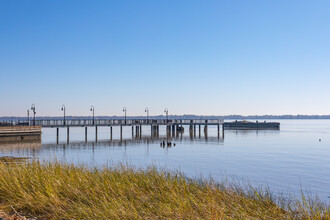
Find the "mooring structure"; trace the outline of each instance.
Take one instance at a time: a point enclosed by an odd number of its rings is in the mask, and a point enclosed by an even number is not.
[[[99,139],[98,138],[98,127],[109,127],[109,138],[112,139],[113,135],[113,127],[120,127],[120,137],[122,140],[123,131],[123,127],[132,127],[132,133],[139,137],[142,133],[142,128],[145,126],[150,126],[151,136],[159,136],[159,126],[166,126],[166,133],[173,135],[179,133],[183,131],[183,126],[189,126],[189,132],[195,136],[198,130],[200,137],[202,130],[207,135],[208,130],[208,126],[216,126],[219,136],[223,124],[223,120],[221,119],[201,120],[203,119],[170,119],[172,120],[164,119],[118,119],[114,120],[96,119],[72,119],[68,120],[36,120],[35,124],[40,126],[44,128],[56,128],[56,133],[57,141],[59,138],[59,128],[67,128],[67,139],[69,142],[70,132],[70,127],[85,127],[85,139],[87,142],[88,131],[88,127],[95,127],[95,140]]]
[[[34,127],[39,129],[44,128],[56,128],[56,137],[58,142],[60,133],[59,130],[61,128],[66,128],[67,143],[69,142],[70,136],[70,128],[75,127],[84,127],[85,137],[85,141],[87,141],[88,133],[88,127],[93,127],[95,130],[95,140],[98,141],[98,127],[109,127],[109,137],[112,141],[113,133],[113,127],[120,127],[120,139],[122,139],[123,133],[123,127],[132,127],[132,135],[141,136],[143,127],[150,126],[151,136],[155,137],[159,136],[160,125],[166,127],[166,134],[174,136],[176,134],[182,133],[184,129],[183,126],[187,127],[188,125],[190,135],[196,137],[197,131],[199,136],[201,136],[202,131],[206,137],[207,135],[209,126],[217,126],[218,138],[220,135],[220,130],[223,134],[224,129],[223,127],[224,121],[221,119],[98,119],[92,118],[94,119],[67,119],[69,120],[59,119],[33,120],[33,125],[28,121],[11,121],[6,123],[12,127],[17,127],[16,131],[17,130],[25,130],[29,127]],[[41,132],[37,134],[41,134]]]

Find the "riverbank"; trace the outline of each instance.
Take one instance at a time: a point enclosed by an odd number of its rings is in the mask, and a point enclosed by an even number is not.
[[[59,162],[51,162],[43,163],[36,161],[24,163],[9,163],[0,162],[0,210],[9,215],[54,219],[97,219],[160,218],[247,219],[328,219],[330,209],[316,202],[303,198],[302,202],[296,198],[285,202],[283,198],[274,197],[266,190],[258,190],[251,187],[244,187],[228,183],[219,183],[203,180],[194,180],[186,178],[183,174],[163,171],[158,170],[154,167],[144,170],[121,166],[113,168],[94,169],[82,166],[64,164]]]

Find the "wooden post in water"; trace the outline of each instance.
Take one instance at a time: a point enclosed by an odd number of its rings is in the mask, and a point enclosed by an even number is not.
[[[140,127],[139,136],[142,137],[142,125],[140,125]]]
[[[135,136],[138,137],[139,131],[139,130],[138,126],[135,126],[136,134]]]
[[[85,127],[85,142],[87,142],[87,127]]]
[[[134,136],[134,126],[132,124],[132,139]]]
[[[122,124],[120,127],[120,138],[122,141]]]
[[[59,127],[56,128],[57,138],[57,144],[59,144]]]
[[[166,129],[167,133],[166,131],[168,137],[169,136],[171,135],[171,126],[170,125],[166,125]]]
[[[112,140],[112,126],[110,126],[110,140]]]
[[[67,143],[69,143],[69,125],[67,128]]]
[[[196,125],[193,125],[194,138],[195,136],[196,138]]]
[[[157,125],[157,137],[159,137],[159,125]]]
[[[199,139],[201,136],[201,124],[199,124]]]
[[[206,123],[204,126],[204,133],[208,134],[207,133],[208,131],[208,127]]]
[[[206,123],[204,126],[204,134],[206,140],[208,136],[208,126]]]
[[[98,139],[98,127],[96,125],[95,130],[95,140],[97,143]]]

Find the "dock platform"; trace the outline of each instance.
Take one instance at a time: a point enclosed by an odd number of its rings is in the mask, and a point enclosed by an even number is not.
[[[42,131],[41,132],[42,127],[40,126],[0,126],[0,141],[12,141],[31,140],[40,140]]]
[[[279,130],[280,128],[280,123],[278,122],[270,122],[262,121],[264,122],[255,121],[257,122],[243,121],[235,121],[233,122],[227,122],[223,123],[223,128],[229,130]]]

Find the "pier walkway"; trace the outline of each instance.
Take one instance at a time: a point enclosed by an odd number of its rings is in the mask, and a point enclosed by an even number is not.
[[[7,125],[16,126],[39,126],[43,128],[56,128],[57,132],[57,141],[59,138],[59,128],[63,127],[67,128],[67,141],[69,142],[70,127],[85,127],[85,139],[87,140],[88,127],[95,127],[95,139],[97,140],[98,131],[98,127],[110,127],[110,139],[112,139],[112,129],[115,125],[120,127],[120,136],[122,139],[122,131],[123,127],[128,126],[132,126],[132,133],[139,137],[142,133],[142,127],[147,126],[151,126],[151,136],[159,135],[159,126],[166,126],[166,133],[174,135],[181,132],[184,130],[183,126],[189,126],[189,132],[195,136],[198,127],[199,137],[202,129],[207,136],[208,126],[217,126],[218,137],[220,133],[220,126],[222,126],[222,131],[224,131],[223,125],[224,121],[221,119],[210,119],[206,120],[202,119],[147,119],[131,118],[129,119],[66,119],[68,120],[60,119],[55,119],[24,121],[17,121],[3,122]]]
[[[68,120],[36,120],[34,125],[39,125],[43,127],[70,127],[77,126],[75,127],[98,126],[133,126],[148,125],[152,126],[167,125],[222,125],[224,120],[220,119],[205,120],[197,119],[192,120],[188,119],[168,119],[170,120],[162,119],[126,119],[128,120],[120,119],[113,120],[95,119],[96,120],[88,119],[72,119]],[[32,121],[29,123],[31,124],[34,122]]]

